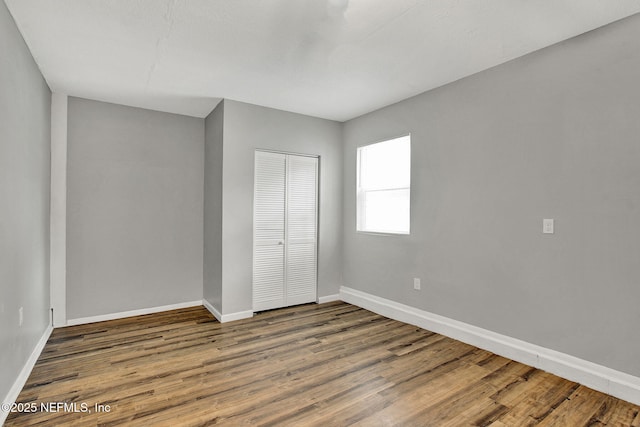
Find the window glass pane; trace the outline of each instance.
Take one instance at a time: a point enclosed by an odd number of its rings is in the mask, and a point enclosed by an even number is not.
[[[410,136],[406,136],[358,148],[357,203],[357,230],[373,232],[401,234],[409,234],[410,228],[410,174],[411,159]]]
[[[397,188],[405,188],[410,186],[410,136],[403,137],[379,143],[373,144],[360,148],[360,179],[359,184],[361,189],[366,190],[373,190]]]
[[[364,192],[364,231],[405,233],[408,234],[410,227],[410,189],[402,189],[400,190],[392,190],[372,191]]]

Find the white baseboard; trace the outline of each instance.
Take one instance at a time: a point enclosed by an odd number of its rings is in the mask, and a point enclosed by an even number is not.
[[[640,378],[566,354],[445,317],[347,287],[342,286],[339,299],[393,319],[414,325],[449,337],[539,369],[540,369],[640,406]]]
[[[166,311],[203,305],[203,301],[200,300],[193,301],[161,306],[134,310],[107,314],[81,318],[71,319],[67,320],[66,326],[70,326],[118,319]]]
[[[254,317],[254,313],[251,309],[247,311],[238,312],[227,314],[223,314],[221,320],[219,322],[224,323],[232,321],[245,319]]]
[[[319,304],[331,302],[336,301],[340,301],[340,294],[333,294],[335,295],[330,295],[326,296],[318,297],[317,303]]]
[[[49,324],[27,360],[16,380],[4,399],[0,403],[7,404],[11,404],[15,403],[27,380],[46,344],[53,330],[52,326]],[[10,413],[0,409],[0,425],[2,425]]]
[[[222,315],[214,306],[205,299],[203,299],[203,305],[221,324]]]
[[[227,314],[222,314],[210,303],[206,300],[203,299],[202,304],[220,323],[224,323],[232,321],[244,319],[253,317],[254,314],[253,311],[245,311]]]

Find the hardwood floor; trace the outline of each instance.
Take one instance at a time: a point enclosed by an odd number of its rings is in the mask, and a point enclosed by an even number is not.
[[[315,304],[263,312],[250,319],[220,325],[203,307],[186,309],[54,330],[17,402],[39,407],[36,413],[11,413],[6,426],[56,425],[117,425],[138,426],[215,425],[330,426],[455,426],[470,425],[493,426],[640,426],[639,407],[510,360],[417,327],[394,321],[343,302]],[[41,411],[42,404],[60,412]],[[58,402],[67,402],[67,408],[54,406]],[[96,404],[103,405],[103,412],[95,412]]]

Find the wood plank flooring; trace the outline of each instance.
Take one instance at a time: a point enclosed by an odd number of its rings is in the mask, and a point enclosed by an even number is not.
[[[414,326],[391,320],[343,302],[312,304],[260,313],[252,318],[220,325],[202,306],[133,318],[55,329],[17,402],[39,406],[35,413],[11,413],[6,426],[91,426],[96,425],[159,426],[252,425],[275,426],[531,426],[640,426],[639,407],[544,372]],[[41,404],[60,411],[51,413],[40,409]],[[96,403],[111,411],[95,412]],[[67,408],[56,408],[56,402],[67,402]]]

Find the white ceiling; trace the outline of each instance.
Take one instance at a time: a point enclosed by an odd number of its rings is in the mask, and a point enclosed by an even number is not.
[[[639,0],[5,0],[51,89],[75,96],[200,117],[206,116],[222,97],[319,117],[343,121],[450,82],[639,12]]]

